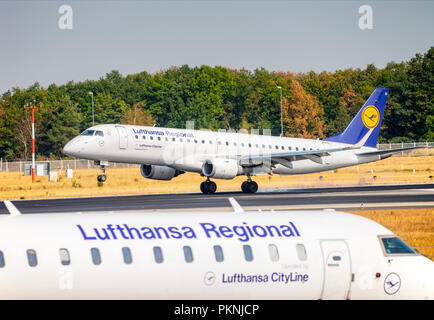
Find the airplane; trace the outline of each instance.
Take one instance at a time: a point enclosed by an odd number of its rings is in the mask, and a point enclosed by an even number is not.
[[[220,132],[113,124],[103,124],[90,127],[65,145],[63,151],[66,155],[84,159],[94,160],[96,164],[101,166],[102,174],[98,176],[98,181],[102,182],[106,181],[105,169],[110,161],[136,164],[140,164],[141,175],[145,178],[159,180],[169,180],[186,172],[196,172],[207,178],[201,183],[200,188],[203,193],[211,194],[217,191],[217,184],[209,179],[232,179],[240,175],[247,175],[247,181],[242,182],[241,189],[244,193],[255,193],[258,189],[258,185],[251,177],[260,174],[274,174],[287,175],[319,172],[381,160],[390,157],[393,153],[418,148],[414,147],[380,150],[376,149],[382,119],[388,95],[388,89],[377,87],[345,130],[324,140],[316,140],[227,132]]]
[[[229,198],[234,210],[219,212],[146,212],[38,214],[23,214],[9,201],[3,201],[11,214],[0,215],[0,299],[77,299],[228,300],[271,299],[276,300],[399,299],[434,299],[434,262],[421,255],[389,230],[367,218],[330,209],[309,211],[244,211],[234,198]]]

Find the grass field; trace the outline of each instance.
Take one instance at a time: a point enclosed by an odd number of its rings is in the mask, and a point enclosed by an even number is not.
[[[205,179],[198,174],[187,173],[179,176],[170,181],[156,181],[142,178],[138,167],[126,169],[107,169],[107,175],[108,179],[103,186],[98,186],[96,178],[100,171],[95,169],[83,170],[76,170],[72,179],[66,179],[65,172],[61,173],[58,182],[49,182],[47,176],[37,177],[35,183],[31,183],[31,177],[25,176],[21,173],[10,173],[0,172],[0,200],[92,196],[192,192],[200,192],[199,184]],[[260,188],[266,189],[364,185],[418,183],[434,183],[434,156],[425,156],[403,157],[395,156],[378,162],[326,172],[282,177],[278,175],[271,176],[263,175],[252,178],[258,182]],[[434,209],[416,209],[398,210],[357,210],[353,212],[374,220],[387,227],[417,249],[423,254],[434,260],[434,246]],[[240,186],[246,177],[238,177],[232,180],[215,180],[218,186],[218,191],[240,190]]]

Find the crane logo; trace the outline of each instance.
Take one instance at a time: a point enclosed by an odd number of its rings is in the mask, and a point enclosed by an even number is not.
[[[369,129],[371,129],[376,128],[380,121],[380,114],[378,110],[375,106],[371,105],[365,107],[362,112],[362,118],[363,124]]]
[[[398,274],[394,273],[389,273],[391,274],[388,274],[384,281],[384,291],[389,295],[393,295],[398,292],[401,286],[401,280]]]

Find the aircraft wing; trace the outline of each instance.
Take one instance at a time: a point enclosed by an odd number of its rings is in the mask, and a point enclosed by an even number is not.
[[[358,153],[357,156],[365,156],[382,155],[409,150],[415,149],[424,148],[423,146],[415,146],[411,147],[399,148],[394,149],[380,150]]]
[[[346,151],[344,150],[354,149],[354,147],[344,147],[342,148],[336,148],[317,150],[298,151],[294,152],[272,153],[266,153],[258,155],[254,155],[242,156],[240,159],[240,164],[243,166],[255,166],[261,164],[267,164],[267,161],[271,165],[279,163],[283,165],[288,167],[292,167],[291,162],[295,161],[308,159],[312,161],[320,164],[324,164],[323,157],[328,156],[333,152]]]

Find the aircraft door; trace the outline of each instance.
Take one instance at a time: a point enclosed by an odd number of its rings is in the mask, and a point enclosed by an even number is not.
[[[119,148],[122,149],[126,149],[128,146],[128,135],[125,127],[121,126],[116,126],[119,138]]]
[[[351,265],[349,248],[344,240],[322,240],[321,243],[322,255],[323,253],[324,271],[323,287],[321,299],[337,300],[338,299],[349,299],[351,280]]]

